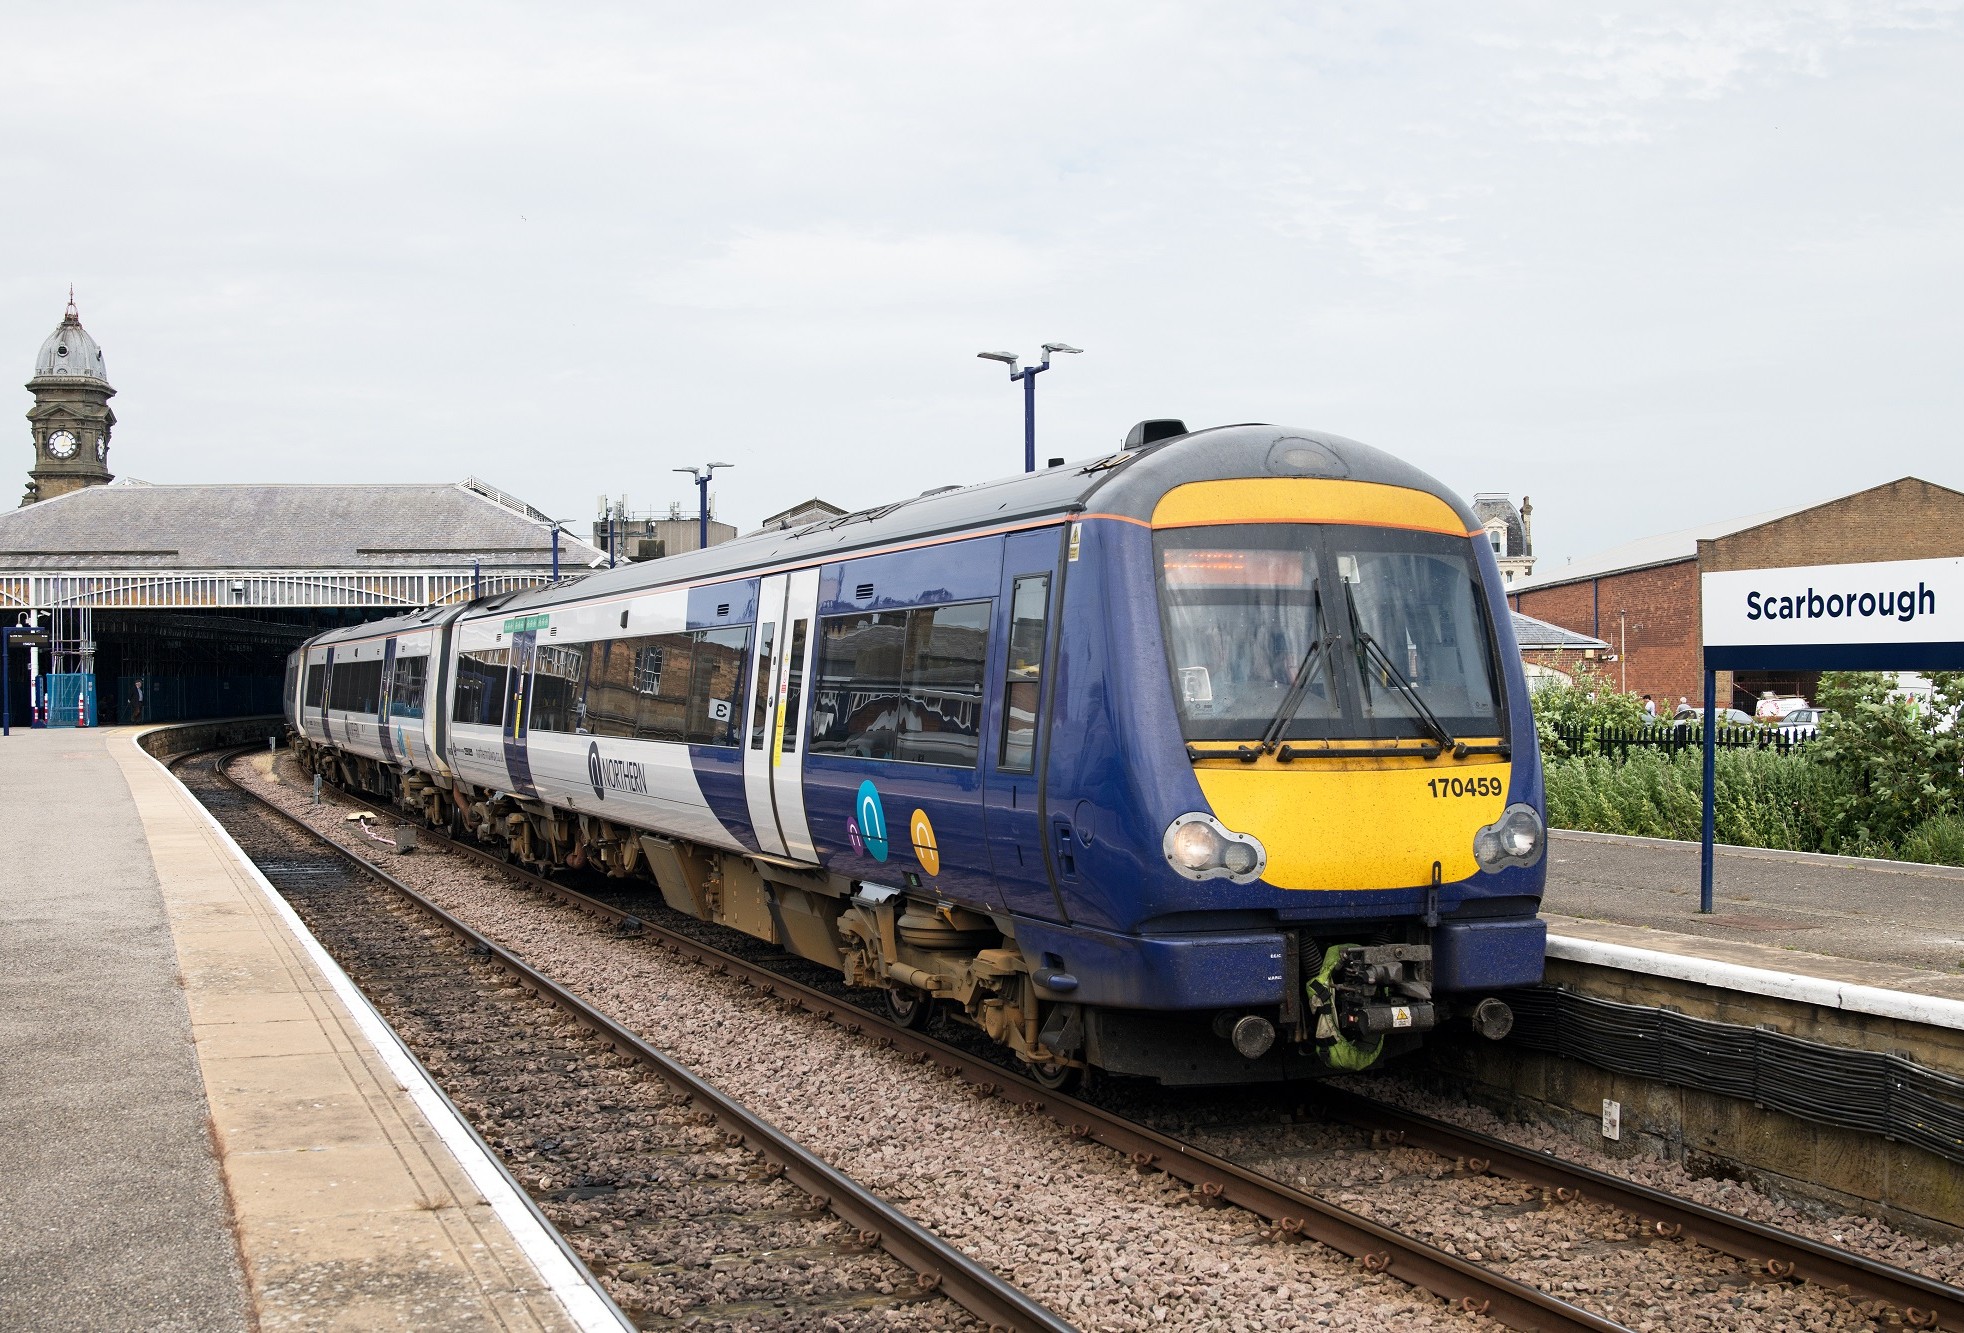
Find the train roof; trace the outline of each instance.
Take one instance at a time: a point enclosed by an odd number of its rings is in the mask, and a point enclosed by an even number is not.
[[[1161,497],[1174,487],[1192,481],[1260,476],[1329,478],[1389,484],[1423,491],[1445,499],[1473,532],[1480,524],[1465,503],[1430,476],[1385,452],[1335,434],[1264,424],[1240,424],[1187,432],[1092,459],[969,485],[939,488],[888,504],[794,528],[759,532],[702,550],[565,577],[553,585],[495,595],[461,607],[441,607],[318,636],[312,643],[320,644],[427,627],[455,614],[501,614],[674,584],[692,585],[740,576],[760,568],[817,563],[884,546],[1090,511],[1148,520]]]
[[[595,572],[477,604],[472,610],[504,613],[665,585],[711,582],[767,567],[818,563],[867,549],[1084,512],[1102,512],[1147,520],[1165,492],[1185,482],[1246,476],[1319,477],[1383,483],[1421,490],[1447,500],[1472,531],[1480,525],[1466,505],[1427,474],[1377,449],[1333,434],[1257,423],[1202,429],[1079,462],[964,486],[939,487],[914,497],[795,528],[761,532],[701,550]]]

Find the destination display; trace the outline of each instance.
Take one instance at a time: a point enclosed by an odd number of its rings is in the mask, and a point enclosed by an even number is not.
[[[1764,650],[1777,648],[1779,664],[1794,668],[1885,669],[1944,668],[1964,659],[1964,559],[1945,558],[1730,571],[1705,573],[1701,580],[1704,641],[1709,669],[1740,669],[1771,662]]]

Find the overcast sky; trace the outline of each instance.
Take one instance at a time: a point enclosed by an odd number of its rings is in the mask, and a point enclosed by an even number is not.
[[[583,524],[603,491],[644,509],[694,497],[672,466],[727,459],[717,511],[743,526],[814,493],[852,508],[1020,468],[1021,390],[975,352],[1062,340],[1085,348],[1039,380],[1039,456],[1103,453],[1140,417],[1276,422],[1343,433],[1406,457],[1458,490],[1532,495],[1542,567],[1640,536],[1915,475],[1963,489],[1964,27],[1956,4],[1536,4],[586,5],[27,5],[0,7],[0,358],[24,380],[73,283],[119,392],[112,468],[153,482],[452,480],[471,473]],[[15,481],[31,464],[27,423],[13,415]]]

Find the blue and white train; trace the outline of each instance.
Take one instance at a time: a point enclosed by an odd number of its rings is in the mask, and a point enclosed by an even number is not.
[[[1528,694],[1492,554],[1466,505],[1413,467],[1341,437],[1253,424],[1188,432],[1177,423],[1143,423],[1113,456],[921,497],[816,524],[317,636],[291,658],[286,709],[303,765],[511,851],[526,863],[650,878],[673,908],[744,931],[885,992],[902,1019],[938,1010],[976,1025],[1049,1082],[1093,1068],[1181,1083],[1279,1078],[1366,1067],[1450,1019],[1498,1036],[1510,1017],[1495,991],[1541,979],[1544,797]]]

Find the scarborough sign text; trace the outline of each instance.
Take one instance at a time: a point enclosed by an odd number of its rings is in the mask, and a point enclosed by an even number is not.
[[[1716,572],[1702,575],[1704,641],[1708,650],[1730,646],[1827,646],[1922,644],[1964,641],[1964,559],[1936,559]]]

